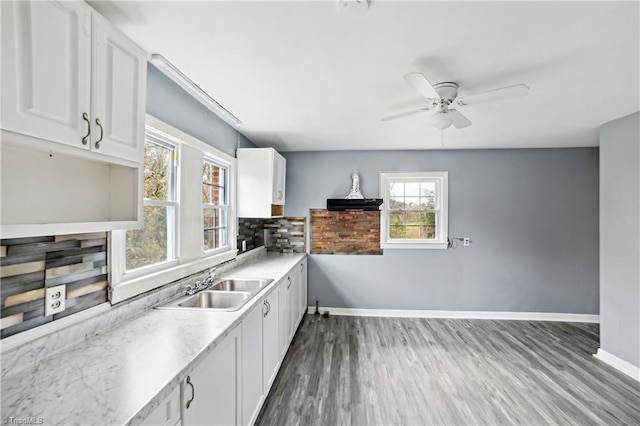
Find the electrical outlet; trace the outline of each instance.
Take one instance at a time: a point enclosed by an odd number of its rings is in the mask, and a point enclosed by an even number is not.
[[[58,286],[46,288],[45,293],[45,316],[48,316],[65,311],[66,293],[66,285],[60,285]]]
[[[470,246],[470,238],[466,237],[463,240],[463,245],[466,246]]]

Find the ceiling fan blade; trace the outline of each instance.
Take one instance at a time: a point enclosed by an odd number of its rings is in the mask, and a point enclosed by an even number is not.
[[[422,112],[427,111],[430,109],[427,107],[423,107],[418,109],[401,113],[389,116],[384,117],[379,120],[383,121],[388,121],[419,113]]]
[[[481,93],[468,96],[457,100],[457,105],[467,105],[496,100],[500,100],[515,97],[526,95],[530,88],[524,84],[518,84],[511,86],[495,89]]]
[[[416,72],[411,72],[404,75],[403,78],[423,96],[429,99],[440,99],[440,96],[436,90],[426,77],[422,73]]]
[[[453,125],[457,128],[465,128],[471,125],[472,123],[471,121],[466,118],[463,114],[454,109],[449,109],[447,113],[451,115]]]

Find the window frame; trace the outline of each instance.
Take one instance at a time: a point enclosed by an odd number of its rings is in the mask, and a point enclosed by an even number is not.
[[[163,261],[131,269],[126,269],[126,230],[123,232],[122,241],[123,250],[120,250],[120,260],[122,267],[122,275],[123,281],[137,277],[142,276],[177,265],[179,261],[179,246],[178,242],[179,216],[179,199],[180,169],[179,165],[180,151],[180,143],[167,137],[159,132],[154,128],[150,126],[145,126],[145,143],[148,137],[150,142],[172,150],[173,154],[170,181],[170,193],[171,201],[165,201],[143,198],[143,208],[148,205],[152,206],[171,207],[173,208],[167,212],[167,259]]]
[[[209,255],[225,251],[229,246],[231,238],[229,234],[230,225],[229,210],[231,188],[230,187],[230,174],[229,165],[222,162],[210,155],[205,155],[203,162],[211,165],[219,167],[225,171],[224,200],[224,204],[211,204],[202,202],[201,213],[201,223],[204,225],[204,210],[207,209],[218,209],[225,212],[226,216],[227,226],[225,227],[227,235],[226,238],[227,240],[226,245],[211,249],[204,249],[204,226],[201,233],[202,237],[201,247],[203,255]]]
[[[433,171],[431,172],[380,172],[380,196],[383,200],[383,204],[381,210],[381,249],[447,249],[448,227],[448,171]],[[435,217],[436,223],[436,238],[432,240],[406,239],[392,239],[389,235],[389,221],[390,213],[398,210],[389,210],[390,202],[389,183],[394,181],[399,182],[435,182],[436,186],[436,203],[437,209],[421,210],[415,211],[427,211],[436,213]]]
[[[109,299],[112,305],[157,288],[164,286],[191,274],[196,273],[234,259],[237,254],[237,242],[235,238],[237,225],[236,208],[237,162],[235,158],[152,116],[147,113],[145,132],[149,129],[153,129],[160,135],[178,146],[176,198],[177,204],[175,241],[176,259],[169,262],[159,263],[147,268],[142,267],[125,274],[125,266],[124,259],[126,230],[114,230],[109,235],[110,254],[109,283]],[[196,222],[201,230],[203,224],[202,193],[202,162],[205,156],[227,166],[228,188],[227,228],[228,235],[227,246],[220,250],[203,251],[203,232],[199,232],[200,237],[196,237]],[[193,236],[189,238],[180,238],[187,234]],[[200,170],[195,164],[200,164]]]

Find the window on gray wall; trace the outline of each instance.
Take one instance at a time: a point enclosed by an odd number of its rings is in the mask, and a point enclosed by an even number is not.
[[[144,226],[139,229],[131,229],[126,231],[125,271],[131,270],[149,266],[175,259],[176,232],[177,184],[176,146],[169,142],[153,135],[149,130],[146,135],[143,173],[144,177],[144,185],[143,214]]]
[[[447,249],[448,225],[448,172],[412,172],[392,173],[382,172],[380,176],[380,184],[381,196],[384,200],[381,215],[381,249]]]
[[[203,205],[203,226],[204,235],[203,242],[203,248],[205,252],[228,246],[228,209],[229,205],[228,188],[228,168],[224,165],[213,160],[206,158],[203,162],[202,201]]]

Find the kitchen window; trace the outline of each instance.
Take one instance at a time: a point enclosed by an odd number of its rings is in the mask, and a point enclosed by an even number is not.
[[[147,114],[144,174],[143,205],[144,228],[137,230],[113,231],[110,240],[110,302],[116,303],[233,259],[236,255],[236,215],[235,211],[236,159],[197,139]]]
[[[380,176],[380,186],[381,196],[384,200],[381,215],[381,249],[447,249],[448,223],[448,172],[418,172],[392,173],[382,172]]]
[[[228,189],[227,185],[228,179],[228,169],[222,164],[220,164],[210,159],[206,158],[203,162],[202,200],[203,218],[203,251],[208,252],[225,247],[227,246],[228,238]]]
[[[155,135],[149,130],[146,135],[143,174],[143,190],[144,194],[143,205],[143,216],[144,226],[140,229],[131,229],[126,231],[125,254],[125,270],[129,271],[141,268],[145,268],[175,259],[176,229],[177,189],[177,146]]]

